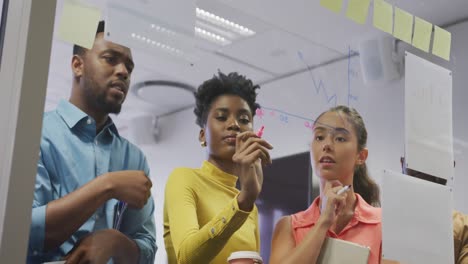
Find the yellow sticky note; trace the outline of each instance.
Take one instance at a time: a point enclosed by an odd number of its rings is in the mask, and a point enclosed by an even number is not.
[[[336,13],[340,13],[342,8],[343,2],[343,0],[320,0],[320,5]]]
[[[370,0],[349,0],[348,3],[348,8],[346,14],[347,17],[359,24],[365,24],[368,15],[368,11],[370,3]]]
[[[445,60],[449,61],[450,60],[451,40],[451,33],[439,27],[434,25],[434,36],[432,52],[433,54],[445,59]]]
[[[395,8],[395,14],[394,31],[393,35],[397,38],[402,40],[410,44],[411,44],[411,41],[413,29],[413,15],[403,10],[396,7]]]
[[[390,34],[392,34],[393,24],[393,6],[390,4],[382,0],[374,0],[374,4],[373,23],[374,27],[375,27],[381,30]]]
[[[58,31],[58,37],[63,40],[86,48],[91,49],[94,43],[96,32],[101,15],[101,11],[95,7],[86,6],[75,0],[65,0],[61,18],[61,19]]]
[[[418,17],[415,17],[414,26],[414,32],[412,44],[413,46],[422,50],[426,52],[430,51],[429,50],[430,43],[432,31],[432,24]]]

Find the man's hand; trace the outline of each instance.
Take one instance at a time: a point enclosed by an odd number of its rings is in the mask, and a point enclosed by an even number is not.
[[[134,256],[132,260],[128,259],[129,256],[125,254],[125,250],[128,249],[138,252],[138,249],[135,243],[118,231],[113,229],[108,229],[95,232],[83,238],[65,258],[67,264],[106,264],[112,257],[115,263],[134,263],[138,260],[138,255]]]
[[[122,201],[126,202],[130,207],[141,209],[147,202],[151,194],[150,189],[151,191],[152,184],[151,180],[147,177],[143,171],[129,170],[122,171],[110,172],[103,175],[110,184],[111,186],[111,196],[116,199]]]

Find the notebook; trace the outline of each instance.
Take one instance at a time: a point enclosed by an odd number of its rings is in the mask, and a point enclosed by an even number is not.
[[[367,264],[370,252],[370,248],[351,242],[327,237],[325,240],[321,251],[316,264],[347,264],[351,263],[356,264]]]

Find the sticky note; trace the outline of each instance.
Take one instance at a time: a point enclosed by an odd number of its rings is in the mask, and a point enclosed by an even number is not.
[[[342,8],[343,2],[343,0],[320,0],[320,5],[336,13],[340,13]]]
[[[451,33],[439,27],[434,25],[434,36],[432,52],[433,54],[445,59],[445,60],[449,61],[450,60],[451,40]]]
[[[392,34],[393,24],[393,6],[390,4],[382,0],[374,0],[374,4],[373,23],[374,27],[390,34]]]
[[[58,32],[58,36],[61,40],[84,47],[85,48],[91,49],[93,45],[98,25],[101,15],[101,11],[95,7],[86,6],[75,0],[65,0]]]
[[[368,15],[368,11],[370,3],[370,0],[349,0],[348,3],[348,8],[346,14],[347,17],[359,24],[365,24]]]
[[[413,29],[413,15],[399,8],[395,7],[395,12],[394,31],[393,35],[397,38],[402,40],[410,44],[411,44],[412,35]]]
[[[415,17],[413,41],[412,40],[412,45],[428,53],[429,49],[432,31],[432,24],[418,17]]]

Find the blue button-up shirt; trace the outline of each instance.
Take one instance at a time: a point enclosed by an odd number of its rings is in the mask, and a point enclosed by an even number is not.
[[[57,249],[50,252],[44,252],[43,248],[45,235],[45,217],[47,204],[70,193],[99,176],[108,172],[127,170],[142,170],[149,176],[149,168],[144,154],[135,146],[119,135],[115,126],[110,118],[102,130],[96,135],[96,121],[72,104],[66,101],[61,101],[56,110],[45,113],[44,117],[33,205],[28,254],[28,263],[40,263],[47,261],[59,260],[68,253],[81,238],[94,231],[113,228],[114,210],[117,200],[113,199],[109,200],[100,208],[66,241]],[[153,263],[157,248],[155,242],[154,203],[151,197],[142,209],[127,209],[123,215],[120,231],[135,241],[140,250],[140,263]]]

